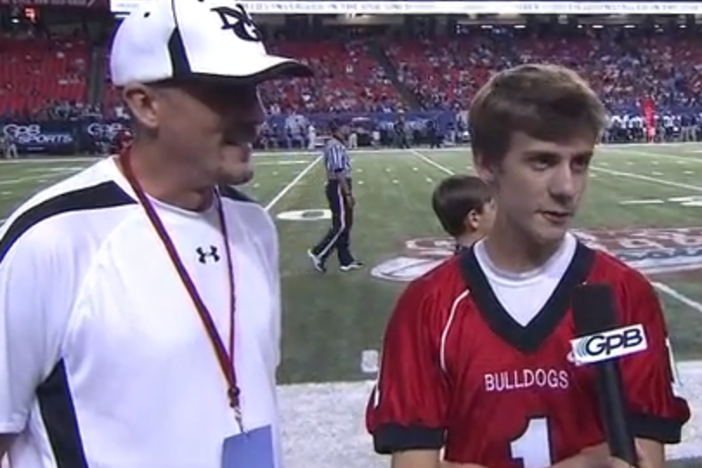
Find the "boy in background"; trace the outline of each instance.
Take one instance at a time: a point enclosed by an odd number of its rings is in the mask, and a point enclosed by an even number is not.
[[[441,181],[432,194],[432,207],[440,223],[445,231],[454,238],[456,245],[455,250],[456,254],[463,249],[468,248],[476,241],[485,236],[492,226],[495,216],[495,206],[492,194],[488,185],[477,177],[468,175],[453,175]]]

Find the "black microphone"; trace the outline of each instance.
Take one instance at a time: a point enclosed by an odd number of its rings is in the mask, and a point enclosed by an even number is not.
[[[617,359],[606,357],[610,352],[610,343],[617,343],[616,339],[593,338],[605,332],[617,329],[618,325],[614,295],[610,286],[603,284],[588,284],[577,287],[572,297],[572,310],[577,338],[587,337],[591,339],[582,341],[573,348],[573,356],[577,362],[577,354],[590,353],[588,357],[593,358],[592,348],[601,355],[594,359],[603,359],[598,362],[591,360],[591,365],[595,366],[597,374],[597,388],[602,420],[611,455],[618,458],[634,467],[638,466],[638,459],[634,436],[630,427],[626,399],[624,395],[622,379]],[[618,341],[625,344],[621,336]]]

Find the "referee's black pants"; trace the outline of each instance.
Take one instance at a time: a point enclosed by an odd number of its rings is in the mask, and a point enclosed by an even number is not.
[[[350,251],[350,234],[353,222],[353,208],[349,206],[347,201],[343,194],[341,186],[338,180],[329,180],[326,185],[325,190],[326,196],[332,216],[332,224],[326,235],[322,239],[312,250],[313,254],[323,262],[336,250],[340,265],[348,265],[355,261]],[[351,183],[350,179],[346,179],[350,188]]]

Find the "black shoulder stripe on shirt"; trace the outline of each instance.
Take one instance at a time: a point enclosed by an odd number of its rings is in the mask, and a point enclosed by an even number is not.
[[[55,460],[57,468],[88,468],[82,437],[78,423],[70,387],[66,373],[65,362],[60,360],[45,381],[38,386],[36,393],[42,418]]]
[[[14,244],[31,228],[42,221],[63,213],[78,211],[109,208],[137,203],[113,181],[108,181],[96,185],[60,194],[41,203],[27,210],[14,220],[0,240],[0,264]]]

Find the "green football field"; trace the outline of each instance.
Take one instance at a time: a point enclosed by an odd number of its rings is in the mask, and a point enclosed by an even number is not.
[[[374,468],[388,464],[374,454],[363,427],[364,406],[377,369],[380,338],[395,299],[406,282],[436,265],[451,253],[451,247],[434,218],[430,205],[430,193],[438,181],[450,174],[471,171],[469,150],[464,148],[360,151],[353,153],[354,184],[357,206],[352,245],[355,255],[367,265],[364,270],[340,273],[334,257],[328,262],[329,273],[322,275],[313,270],[305,253],[328,229],[329,215],[323,193],[324,173],[318,153],[265,153],[257,157],[257,178],[243,189],[259,201],[276,219],[280,235],[284,309],[283,360],[280,375],[286,458],[289,468]],[[578,233],[586,242],[605,248],[650,275],[664,303],[671,337],[685,388],[695,414],[702,409],[702,201],[702,145],[693,144],[601,146],[592,167],[592,180],[577,222]],[[12,209],[36,190],[83,168],[90,160],[78,158],[0,162],[0,219],[9,215]],[[672,467],[701,468],[702,463],[689,458],[702,455],[702,435],[696,415],[687,427],[684,443],[669,450]]]

